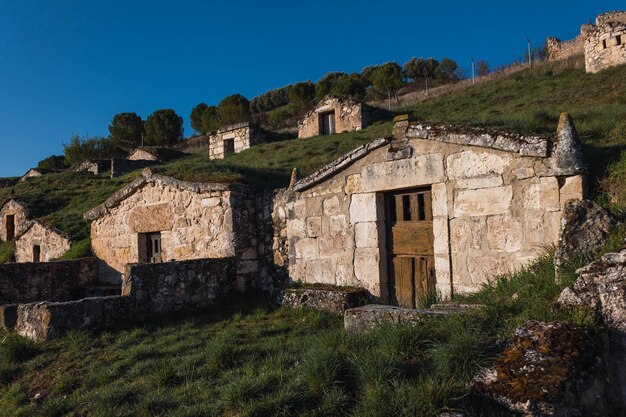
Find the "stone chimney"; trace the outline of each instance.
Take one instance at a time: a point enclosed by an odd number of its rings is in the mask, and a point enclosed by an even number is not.
[[[399,140],[404,139],[409,127],[410,122],[409,121],[409,116],[410,115],[406,114],[396,116],[393,120],[394,125],[392,134],[394,140]]]
[[[582,145],[570,114],[565,113],[561,113],[557,131],[557,140],[552,155],[552,168],[556,175],[572,175],[583,174],[587,172],[587,167],[584,162],[582,149]]]

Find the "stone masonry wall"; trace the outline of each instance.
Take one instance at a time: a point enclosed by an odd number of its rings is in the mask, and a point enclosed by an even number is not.
[[[30,224],[28,220],[28,210],[25,205],[14,200],[9,200],[2,208],[0,211],[0,240],[5,241],[7,240],[7,216],[12,215],[14,216],[14,223],[15,229],[14,234],[14,238],[18,236],[26,230]]]
[[[585,42],[585,57],[586,71],[590,73],[595,73],[603,69],[617,65],[626,64],[626,12],[599,17],[597,23],[589,33]]]
[[[84,297],[86,288],[93,285],[98,285],[97,266],[97,258],[85,258],[81,260],[46,263],[22,263],[0,264],[0,304],[17,303],[24,303],[47,300],[52,301],[63,301],[74,300]]]
[[[128,277],[123,286],[123,295],[119,296],[86,298],[67,302],[39,302],[14,306],[3,312],[5,317],[2,321],[5,325],[14,326],[16,331],[23,336],[38,340],[45,340],[59,336],[70,330],[97,330],[118,325],[124,322],[149,319],[154,316],[185,310],[195,311],[206,308],[227,296],[235,286],[236,263],[234,257],[225,259],[208,259],[160,264],[134,265],[129,267]],[[17,311],[17,320],[13,315]]]
[[[151,153],[143,149],[135,149],[132,153],[128,158],[129,160],[136,161],[158,161],[158,157]]]
[[[222,128],[208,138],[209,144],[209,153],[210,159],[224,159],[224,140],[234,139],[234,152],[238,153],[251,147],[263,142],[264,138],[260,129],[256,126],[250,123],[239,124],[228,126]]]
[[[328,97],[323,100],[300,121],[298,123],[298,138],[308,138],[320,135],[320,124],[319,115],[333,110],[335,114],[335,133],[341,133],[362,130],[367,124],[366,117],[363,104],[355,101],[333,97]]]
[[[480,285],[496,275],[512,272],[541,255],[546,247],[556,243],[559,236],[562,206],[569,198],[582,199],[584,179],[573,167],[561,167],[564,158],[559,156],[559,147],[550,154],[551,145],[546,139],[471,132],[460,133],[415,126],[408,129],[400,150],[381,140],[355,150],[349,155],[296,184],[294,190],[298,191],[288,215],[287,228],[290,277],[296,281],[362,287],[383,301],[387,301],[387,264],[384,192],[430,186],[432,191],[434,247],[437,289],[444,297],[456,292],[475,292]],[[569,142],[564,138],[561,142],[565,147]]]
[[[581,33],[575,38],[568,41],[560,41],[559,39],[552,37],[548,37],[546,43],[548,55],[548,60],[552,61],[564,59],[575,56],[583,55],[585,51],[585,41],[588,32],[592,27],[589,25],[583,25],[581,29]]]
[[[27,231],[17,238],[15,243],[16,247],[15,254],[16,262],[33,262],[34,245],[40,246],[40,262],[47,262],[60,257],[70,249],[70,240],[56,231],[43,225],[35,220]]]

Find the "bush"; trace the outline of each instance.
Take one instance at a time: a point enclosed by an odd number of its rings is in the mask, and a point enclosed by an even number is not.
[[[269,124],[275,129],[279,128],[283,123],[296,115],[295,108],[291,105],[286,105],[272,110],[267,113],[267,119]]]
[[[59,170],[66,169],[70,166],[65,162],[65,156],[61,155],[52,155],[38,162],[37,168],[46,169]]]
[[[10,261],[14,259],[15,253],[15,245],[13,241],[8,241],[10,242],[0,242],[0,264],[9,262]]]
[[[183,136],[183,120],[173,109],[162,109],[154,112],[147,118],[144,125],[145,131],[145,145],[152,146],[172,146],[182,140]]]
[[[0,340],[0,364],[15,364],[24,362],[38,354],[40,351],[36,343],[28,339],[22,337],[14,333],[11,333]]]
[[[109,140],[104,137],[88,137],[82,138],[78,135],[74,134],[70,139],[69,143],[63,143],[65,159],[66,163],[74,167],[80,166],[83,162],[96,159],[105,159],[110,158],[115,155],[113,148]]]

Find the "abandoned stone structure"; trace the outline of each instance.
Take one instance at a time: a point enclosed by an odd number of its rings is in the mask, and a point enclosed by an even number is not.
[[[145,169],[142,176],[110,197],[106,202],[85,214],[85,219],[91,223],[91,240],[93,253],[111,268],[109,280],[118,282],[128,264],[143,263],[155,263],[210,258],[236,257],[238,285],[241,290],[254,278],[254,274],[258,269],[254,213],[256,204],[254,196],[246,186],[239,184],[190,183],[153,173],[150,169]]]
[[[105,174],[110,172],[111,168],[111,160],[95,160],[91,161],[86,161],[81,164],[75,171],[82,172],[89,172],[95,175]]]
[[[19,182],[23,182],[29,179],[30,178],[38,177],[47,174],[57,172],[61,172],[60,170],[56,170],[40,168],[30,168],[19,180]]]
[[[10,198],[0,210],[0,240],[5,241],[13,241],[16,237],[24,232],[29,225],[28,216],[28,209],[25,204]]]
[[[60,257],[70,249],[71,241],[63,232],[56,230],[37,221],[30,221],[24,231],[15,239],[15,256],[16,262],[47,262]]]
[[[355,131],[361,130],[367,126],[369,122],[369,117],[371,110],[366,104],[354,100],[329,96],[319,102],[316,107],[307,113],[302,120],[298,122],[298,138],[302,139],[316,136]]]
[[[588,24],[582,25],[580,35],[572,40],[563,42],[556,38],[548,37],[547,42],[549,60],[557,60],[584,54],[586,71],[590,73],[595,73],[603,69],[617,65],[626,64],[626,11],[616,11],[603,14],[597,17],[595,25]]]
[[[396,118],[393,141],[381,139],[359,148],[294,185],[295,196],[286,204],[286,235],[289,257],[289,276],[295,281],[364,287],[382,302],[414,307],[419,296],[430,290],[436,290],[443,296],[477,290],[481,284],[499,274],[509,273],[534,260],[550,245],[557,242],[561,226],[562,206],[570,199],[581,199],[584,195],[585,172],[579,140],[569,114],[562,114],[556,138],[530,137],[472,129],[459,132],[448,126],[430,127],[409,124],[408,118]]]
[[[208,136],[209,150],[209,155],[210,159],[222,159],[232,154],[240,152],[258,144],[265,142],[265,136],[262,130],[254,124],[249,122],[221,127],[215,134]]]

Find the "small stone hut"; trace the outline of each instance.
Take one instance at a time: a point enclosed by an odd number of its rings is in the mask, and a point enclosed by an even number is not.
[[[0,211],[0,240],[5,241],[13,241],[16,237],[24,232],[29,226],[28,216],[29,214],[28,209],[25,204],[13,199],[6,202]]]
[[[17,263],[30,262],[36,263],[41,262],[47,262],[60,257],[70,249],[71,241],[64,233],[42,224],[37,221],[31,221],[26,229],[15,239],[15,258]]]
[[[127,265],[138,263],[155,263],[236,256],[238,284],[240,289],[244,288],[258,269],[254,215],[255,209],[254,196],[245,185],[235,184],[192,183],[157,174],[146,168],[141,177],[112,195],[105,203],[85,213],[84,218],[91,223],[91,241],[93,253],[105,263],[109,272],[108,277],[101,273],[103,280],[118,283]]]
[[[302,139],[322,135],[327,135],[361,130],[367,126],[370,110],[368,106],[361,102],[350,99],[329,96],[322,100],[298,122],[298,138]]]
[[[476,129],[457,130],[449,126],[431,127],[409,124],[408,117],[395,119],[394,140],[380,139],[355,150],[308,177],[296,182],[293,197],[286,206],[286,232],[289,255],[289,276],[295,281],[364,287],[381,302],[415,307],[419,298],[429,291],[438,291],[443,297],[476,291],[484,283],[498,275],[512,272],[536,259],[559,238],[563,205],[570,199],[582,199],[585,192],[585,172],[579,140],[569,114],[562,114],[556,138],[522,136]]]
[[[232,154],[240,152],[258,144],[265,142],[265,136],[262,130],[257,125],[248,122],[226,126],[221,128],[214,134],[208,137],[210,159],[222,159]]]
[[[594,25],[590,23],[582,25],[580,33],[576,38],[568,41],[561,41],[553,36],[547,39],[548,60],[554,61],[584,54],[586,71],[590,73],[595,73],[603,69],[622,64],[626,64],[626,11],[616,11],[603,14],[597,17]]]

